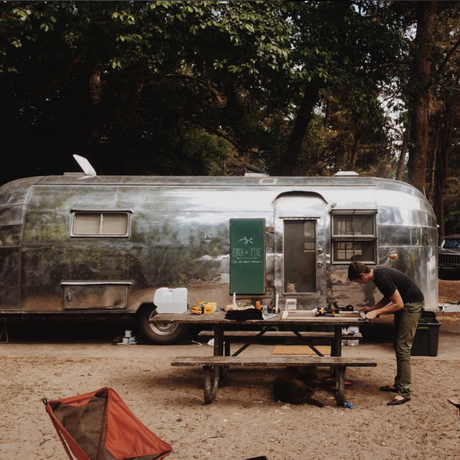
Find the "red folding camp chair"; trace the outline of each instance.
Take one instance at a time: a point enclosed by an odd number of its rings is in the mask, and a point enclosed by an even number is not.
[[[163,441],[141,423],[130,410],[117,393],[112,388],[104,388],[90,393],[53,401],[43,400],[47,411],[63,445],[70,459],[85,460],[150,460],[163,459],[172,452],[172,447]]]

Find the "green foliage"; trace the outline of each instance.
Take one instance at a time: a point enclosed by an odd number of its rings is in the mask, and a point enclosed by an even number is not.
[[[0,83],[0,95],[3,101],[2,115],[7,121],[7,139],[3,146],[11,152],[35,150],[37,161],[21,174],[59,172],[67,162],[64,158],[56,164],[56,170],[40,161],[39,156],[54,160],[75,152],[85,154],[104,172],[114,172],[120,165],[126,171],[149,173],[210,173],[217,170],[214,142],[208,142],[209,151],[198,162],[194,142],[184,142],[195,137],[198,129],[208,134],[230,140],[238,152],[247,155],[255,146],[252,137],[262,120],[258,120],[258,99],[267,98],[267,78],[273,81],[274,71],[289,67],[291,25],[281,14],[285,7],[282,2],[223,3],[219,2],[2,2],[0,6],[0,29],[3,39],[0,44],[0,71],[4,73]]]
[[[348,168],[356,151],[356,169],[361,173],[392,177],[393,147],[398,138],[382,102],[402,118],[407,117],[410,67],[410,31],[415,19],[411,2],[285,1],[219,2],[215,1],[103,2],[17,2],[0,2],[0,117],[2,121],[1,143],[4,153],[20,159],[21,169],[3,168],[2,181],[22,176],[57,173],[76,168],[71,153],[86,155],[100,174],[241,174],[245,162],[267,168],[271,174],[279,174],[305,94],[313,87],[318,89],[313,116],[300,148],[295,174],[328,175]],[[442,61],[459,27],[458,9],[446,2],[433,53],[433,66]],[[441,113],[446,101],[455,96],[460,71],[453,60],[434,81],[432,114]],[[452,175],[459,174],[458,153],[453,152]],[[458,203],[448,207],[448,213],[455,213]]]

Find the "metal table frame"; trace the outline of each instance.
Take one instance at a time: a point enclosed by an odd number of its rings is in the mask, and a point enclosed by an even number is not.
[[[153,317],[149,322],[184,324],[188,325],[211,326],[214,332],[214,356],[220,356],[229,355],[228,349],[224,355],[225,331],[230,329],[235,330],[235,326],[248,326],[263,327],[258,335],[248,340],[243,347],[233,354],[234,357],[238,355],[272,328],[280,326],[292,331],[308,345],[311,346],[307,338],[301,336],[299,329],[307,325],[334,326],[334,336],[331,342],[331,356],[341,357],[342,353],[342,327],[357,326],[361,325],[366,321],[361,318],[357,312],[347,312],[334,316],[317,316],[312,312],[310,316],[298,318],[288,316],[286,319],[281,319],[281,314],[276,317],[264,320],[254,320],[238,321],[225,319],[225,312],[218,311],[210,315],[195,315],[188,312],[181,314],[169,314],[165,313],[159,314]],[[320,352],[312,347],[317,355],[321,356]]]

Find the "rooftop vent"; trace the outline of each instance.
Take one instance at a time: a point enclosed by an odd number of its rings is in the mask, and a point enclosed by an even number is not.
[[[358,176],[360,175],[356,172],[352,171],[340,171],[334,174],[336,175],[333,176],[344,177]]]
[[[87,159],[81,156],[74,154],[73,156],[86,175],[91,176],[97,176],[96,172],[90,163]]]

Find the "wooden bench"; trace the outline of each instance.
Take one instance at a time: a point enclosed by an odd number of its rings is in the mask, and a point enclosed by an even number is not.
[[[199,357],[177,357],[171,363],[172,366],[194,367],[202,366],[204,370],[204,396],[205,404],[209,404],[213,402],[217,394],[219,383],[220,367],[250,367],[281,368],[289,366],[302,367],[328,367],[336,369],[337,381],[335,391],[337,405],[342,406],[345,401],[344,395],[345,385],[345,371],[347,367],[375,367],[377,363],[368,359],[360,358],[328,357],[302,355],[300,356],[273,356],[259,357],[221,356]]]

